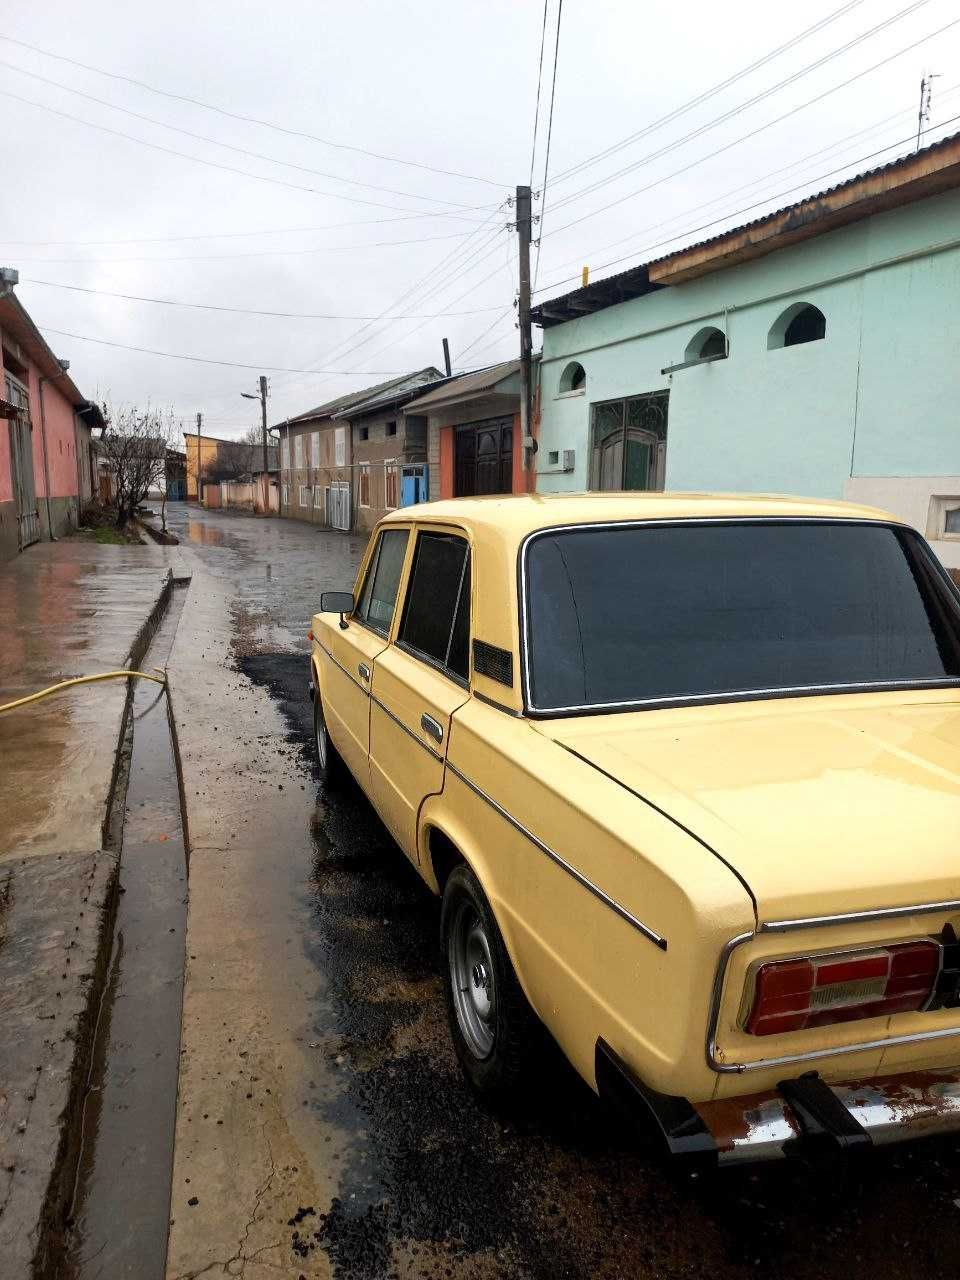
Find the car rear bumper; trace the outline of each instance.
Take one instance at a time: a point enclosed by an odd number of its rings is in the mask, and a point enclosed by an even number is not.
[[[647,1127],[652,1118],[671,1154],[709,1157],[724,1165],[779,1159],[821,1146],[849,1151],[960,1130],[960,1067],[828,1085],[814,1072],[783,1080],[776,1090],[694,1104],[683,1098],[661,1095],[645,1086],[601,1039],[596,1056],[598,1091]]]

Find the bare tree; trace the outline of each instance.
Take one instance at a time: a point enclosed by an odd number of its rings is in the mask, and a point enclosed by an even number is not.
[[[205,483],[230,482],[242,483],[251,480],[254,470],[261,464],[260,441],[260,429],[252,427],[236,441],[222,441],[218,444],[215,456],[204,462],[202,469],[202,478]]]
[[[151,487],[158,484],[165,499],[167,452],[179,437],[179,427],[170,409],[156,409],[148,404],[144,407],[125,405],[115,406],[105,399],[101,406],[106,426],[98,443],[101,454],[106,460],[112,476],[117,526],[125,526],[145,500]]]

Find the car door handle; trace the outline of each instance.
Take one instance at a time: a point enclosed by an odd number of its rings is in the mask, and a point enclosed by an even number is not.
[[[424,732],[438,743],[442,742],[444,734],[443,728],[439,722],[428,714],[421,715],[421,727]]]
[[[371,677],[371,671],[369,666],[363,662],[358,665],[358,671],[361,678],[364,682],[369,682]]]

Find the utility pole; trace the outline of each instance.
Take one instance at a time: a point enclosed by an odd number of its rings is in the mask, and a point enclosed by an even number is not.
[[[444,337],[442,341],[444,358],[445,372],[448,379],[451,375],[451,363],[448,338]]]
[[[518,302],[520,341],[521,409],[521,435],[526,461],[537,448],[532,433],[532,338],[530,314],[531,293],[530,282],[530,251],[532,220],[530,186],[518,185],[516,189],[516,225],[519,241],[519,297]]]
[[[261,405],[262,431],[263,488],[263,511],[265,515],[269,515],[269,506],[270,480],[268,462],[267,396],[268,392],[268,381],[266,376],[261,375],[259,379],[259,385]]]
[[[202,507],[203,503],[202,498],[202,483],[201,479],[202,467],[201,433],[202,429],[202,413],[198,411],[196,415],[197,439],[196,482],[198,503]]]

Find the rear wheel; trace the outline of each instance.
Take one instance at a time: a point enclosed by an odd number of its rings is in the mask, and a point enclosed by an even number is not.
[[[521,1083],[533,1059],[540,1039],[540,1026],[522,991],[507,952],[499,928],[476,876],[466,865],[455,867],[444,888],[441,927],[448,1019],[455,1050],[467,1079],[480,1094],[503,1098]]]

